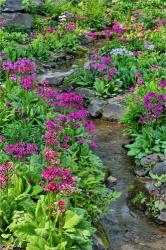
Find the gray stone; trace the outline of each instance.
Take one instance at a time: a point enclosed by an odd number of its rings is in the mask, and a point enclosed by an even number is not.
[[[68,92],[70,92],[74,90],[74,88],[72,84],[73,83],[67,82],[69,83],[63,83],[62,87],[61,87],[63,91]]]
[[[118,95],[112,98],[109,98],[108,101],[109,104],[123,104],[124,106],[125,103],[126,95]]]
[[[163,162],[165,162],[166,160],[166,156],[164,155],[160,155],[159,158],[160,156],[160,161]]]
[[[102,115],[103,119],[111,121],[120,121],[125,113],[126,111],[123,105],[114,103],[110,104],[109,104],[104,107]]]
[[[2,13],[1,18],[3,18],[6,22],[6,24],[4,25],[9,26],[14,25],[19,26],[25,28],[32,28],[33,24],[33,20],[34,20],[32,16],[30,14],[26,13],[22,13],[18,12],[14,13],[10,13],[10,14],[6,12],[7,13],[3,12],[5,13]]]
[[[24,11],[25,9],[23,2],[23,0],[6,0],[6,1],[3,7],[2,11],[5,12],[15,12]],[[37,7],[40,6],[44,3],[44,0],[30,0],[30,4]]]
[[[95,97],[95,91],[88,88],[85,88],[79,87],[75,89],[76,93],[81,96],[87,99],[89,99],[93,97]]]
[[[166,223],[166,209],[164,209],[160,212],[160,216],[159,214],[158,219],[162,222]]]
[[[158,162],[160,163],[156,163],[156,164],[152,170],[151,171],[152,173],[157,175],[160,176],[164,174],[166,174],[166,162]]]
[[[65,58],[67,60],[72,60],[73,59],[73,55],[66,55]]]
[[[3,7],[3,11],[9,12],[13,12],[22,11],[24,9],[23,2],[22,0],[6,0],[6,1]]]
[[[147,176],[149,172],[149,169],[141,168],[137,168],[139,169],[135,168],[134,171],[134,173],[136,176],[143,177]]]
[[[166,182],[162,184],[160,188],[160,199],[166,203]]]
[[[39,81],[46,80],[48,81],[50,85],[60,86],[63,82],[65,78],[70,76],[74,71],[73,68],[72,70],[65,72],[56,71],[54,72],[50,71],[45,74],[43,74],[39,76],[38,75],[38,79]]]
[[[31,3],[36,6],[41,6],[44,2],[44,0],[31,0]]]
[[[77,69],[78,67],[78,65],[73,64],[72,67],[72,69]]]
[[[149,166],[153,165],[159,162],[160,162],[160,158],[158,154],[151,154],[149,155],[148,155],[142,158],[140,161],[141,166],[145,167],[145,168]]]
[[[91,101],[88,107],[88,110],[91,116],[95,118],[100,117],[102,115],[103,109],[107,102],[103,100],[95,99]]]
[[[106,182],[108,186],[109,187],[110,187],[114,186],[117,182],[117,178],[113,177],[114,176],[109,176],[106,180]]]

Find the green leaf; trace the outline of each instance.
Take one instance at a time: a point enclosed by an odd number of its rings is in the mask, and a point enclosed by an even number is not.
[[[68,250],[66,249],[67,243],[67,241],[63,241],[65,242],[62,242],[55,247],[47,247],[46,245],[45,250]]]
[[[68,210],[66,213],[65,223],[63,227],[65,229],[69,229],[74,227],[77,226],[82,219],[83,217],[83,215],[80,215],[80,216],[73,212],[74,211]]]
[[[33,196],[35,196],[39,194],[43,191],[43,188],[41,186],[37,185],[35,186],[33,186],[31,194]]]

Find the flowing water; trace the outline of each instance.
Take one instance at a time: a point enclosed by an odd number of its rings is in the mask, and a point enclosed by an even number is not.
[[[133,164],[131,158],[128,157],[126,150],[122,146],[128,142],[128,138],[123,136],[123,126],[118,123],[114,123],[104,122],[100,120],[95,120],[96,129],[95,131],[97,147],[96,151],[97,155],[101,158],[103,162],[106,167],[112,169],[111,175],[117,178],[117,183],[114,189],[122,193],[121,197],[111,204],[111,208],[109,213],[101,219],[101,223],[104,230],[107,238],[109,240],[111,247],[108,249],[117,250],[166,250],[166,228],[163,228],[147,220],[147,218],[142,214],[136,213],[130,210],[127,204],[127,199],[128,191],[131,185],[134,184],[135,178],[131,171],[132,165]]]

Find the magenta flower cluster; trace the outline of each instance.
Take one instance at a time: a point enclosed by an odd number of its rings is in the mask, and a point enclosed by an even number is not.
[[[117,33],[122,33],[126,32],[127,28],[125,28],[121,27],[120,22],[115,22],[112,27],[112,31],[116,32]]]
[[[90,64],[88,68],[90,70],[94,70],[97,74],[99,79],[101,80],[105,78],[107,78],[108,81],[112,80],[112,76],[117,73],[117,69],[116,68],[111,66],[112,60],[111,58],[106,56],[92,55],[91,58]]]
[[[63,115],[60,117],[61,121],[65,122],[73,120],[82,120],[86,118],[89,114],[89,112],[87,110],[83,109],[79,111],[72,112],[66,115]]]
[[[3,61],[2,65],[2,69],[6,71],[11,71],[12,73],[19,74],[31,74],[35,73],[36,69],[35,63],[26,58],[20,58],[22,59],[18,59],[17,61],[13,63],[11,62],[7,59]]]
[[[35,91],[37,93],[37,97],[39,98],[48,99],[55,99],[57,96],[57,91],[54,89],[56,88],[50,87],[43,86],[43,87],[36,88]]]
[[[44,138],[46,145],[55,145],[58,141],[58,139],[56,135],[53,131],[46,131],[44,135]]]
[[[38,152],[38,146],[36,144],[32,144],[23,142],[20,142],[16,144],[10,144],[4,147],[4,151],[9,154],[11,155],[15,158],[21,159],[25,157],[25,156],[29,156],[33,154],[37,154]]]
[[[60,126],[59,126],[57,121],[52,119],[53,120],[47,120],[45,121],[45,125],[50,132],[56,132],[60,131],[61,127],[60,129]]]
[[[70,170],[68,169],[61,168],[57,168],[53,167],[54,168],[48,168],[44,170],[41,174],[41,175],[45,180],[47,183],[44,188],[45,191],[57,192],[64,191],[70,191],[70,189],[74,184],[75,182],[73,178]]]
[[[48,32],[51,33],[55,32],[57,28],[56,26],[45,26],[44,25],[43,30]]]
[[[142,77],[142,73],[138,71],[139,72],[135,72],[135,76],[137,80],[137,84],[140,85],[142,85],[144,81],[143,81]]]
[[[38,83],[33,76],[23,76],[21,80],[21,85],[23,89],[28,89],[26,90],[31,89],[33,88],[31,87],[38,85]]]
[[[74,92],[65,93],[67,92],[63,92],[59,94],[58,94],[56,98],[57,98],[57,105],[62,107],[69,108],[74,108],[78,109],[82,108],[83,104],[83,97],[82,97],[78,95]]]
[[[142,116],[140,118],[139,123],[144,124],[155,121],[159,120],[160,117],[164,114],[165,110],[166,95],[159,94],[154,92],[149,92],[144,98],[143,109],[144,107],[144,112]]]
[[[121,22],[116,22],[111,26],[113,27],[108,27],[103,30],[98,32],[94,31],[94,32],[91,31],[86,34],[88,39],[93,40],[100,39],[101,35],[105,37],[106,39],[110,39],[111,36],[116,35],[120,36],[124,34],[127,30],[127,28],[126,27],[122,27],[120,23]]]
[[[35,74],[36,70],[36,66],[34,62],[26,58],[21,58],[14,62],[12,63],[10,60],[6,59],[2,61],[2,65],[1,68],[4,72],[5,71],[9,72],[9,79],[13,81],[18,81],[23,89],[29,90],[33,87],[39,84],[38,83],[36,80]]]
[[[44,151],[44,157],[47,161],[49,165],[50,166],[52,167],[56,165],[60,165],[60,161],[59,156],[60,158],[61,153],[53,150],[54,149],[48,148]]]

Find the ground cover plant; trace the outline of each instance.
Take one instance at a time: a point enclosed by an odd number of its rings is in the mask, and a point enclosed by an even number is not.
[[[165,80],[158,79],[147,83],[144,83],[144,85],[138,86],[134,89],[132,94],[128,98],[127,105],[128,103],[128,112],[124,118],[124,122],[129,126],[127,133],[131,135],[133,139],[132,143],[126,146],[128,149],[128,155],[135,157],[136,161],[136,168],[144,169],[145,173],[143,176],[146,175],[151,179],[153,184],[152,187],[148,186],[146,190],[141,191],[141,196],[136,194],[132,201],[133,205],[147,211],[145,212],[154,218],[158,218],[161,212],[166,208],[165,193],[164,189],[165,185],[165,173],[164,162],[163,162],[166,157],[166,107],[165,105],[166,101]],[[146,165],[143,165],[143,159],[149,158],[154,155],[164,160],[157,166],[163,166],[163,173],[155,170],[156,166],[156,162],[160,162],[160,160],[154,161],[154,159],[150,160]]]
[[[59,93],[53,88],[47,86],[47,82],[41,87],[35,77],[35,63],[26,58],[22,58],[14,62],[10,61],[2,52],[1,59],[1,122],[0,126],[1,130],[1,161],[0,176],[1,190],[0,197],[1,201],[0,205],[1,215],[1,244],[6,244],[12,247],[24,247],[27,249],[37,249],[42,246],[45,249],[74,249],[91,249],[92,243],[91,239],[94,229],[91,224],[96,222],[108,205],[118,194],[112,193],[104,186],[104,177],[101,161],[92,153],[91,148],[95,147],[89,132],[94,129],[93,123],[85,120],[88,115],[88,111],[83,107],[83,98],[75,94],[75,92],[67,93]],[[60,113],[55,110],[60,107]]]
[[[105,46],[101,49],[93,52],[89,59],[89,64],[85,69],[80,68],[75,74],[71,76],[69,80],[72,81],[74,86],[79,86],[88,87],[95,90],[97,95],[101,97],[107,98],[124,90],[128,90],[137,84],[141,84],[145,81],[150,81],[157,77],[164,78],[165,74],[165,56],[163,48],[164,40],[162,40],[162,36],[165,28],[164,21],[155,21],[159,22],[158,26],[154,26],[154,30],[152,31],[134,20],[124,24],[119,22],[115,22],[112,27],[102,32],[107,39],[111,37],[111,41],[107,41]],[[93,40],[97,39],[98,33],[93,31],[90,35]],[[159,35],[160,33],[160,43],[158,43],[156,39]],[[137,72],[141,72],[138,75]]]

